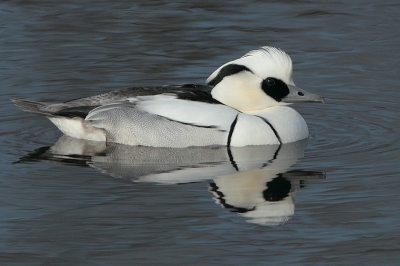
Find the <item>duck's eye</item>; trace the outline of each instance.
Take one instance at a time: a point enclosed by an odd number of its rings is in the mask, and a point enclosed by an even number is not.
[[[266,86],[271,86],[275,85],[275,80],[271,78],[267,78],[265,81],[265,83],[268,85]]]

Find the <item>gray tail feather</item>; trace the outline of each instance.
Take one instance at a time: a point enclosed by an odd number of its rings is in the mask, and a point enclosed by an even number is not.
[[[21,108],[25,111],[43,115],[47,116],[51,116],[53,115],[49,112],[45,110],[47,106],[46,104],[38,102],[30,101],[23,99],[11,99],[12,102],[17,106]]]

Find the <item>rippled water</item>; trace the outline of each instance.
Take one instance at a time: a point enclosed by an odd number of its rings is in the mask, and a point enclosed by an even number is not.
[[[318,2],[281,1],[272,3],[232,1],[228,2],[174,3],[160,1],[128,3],[67,1],[63,4],[41,1],[13,1],[0,3],[0,139],[2,150],[0,184],[0,261],[2,265],[56,265],[60,264],[111,265],[175,264],[258,265],[359,265],[397,265],[400,258],[399,165],[399,105],[400,33],[399,4],[395,1]],[[203,82],[216,67],[262,45],[277,46],[289,53],[294,61],[294,81],[300,88],[325,96],[326,104],[293,105],[307,121],[312,136],[307,143],[256,150],[240,149],[229,151],[222,148],[184,149],[177,150],[127,147],[119,145],[104,147],[65,138],[44,118],[23,112],[11,104],[10,97],[55,102],[91,95],[136,85],[159,85]]]

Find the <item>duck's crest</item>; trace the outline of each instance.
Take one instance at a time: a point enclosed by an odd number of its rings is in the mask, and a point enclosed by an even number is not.
[[[225,64],[220,67],[210,75],[206,82],[208,84],[212,85],[216,85],[215,79],[222,80],[221,74],[224,73],[223,76],[228,76],[237,73],[229,73],[229,71],[220,71],[230,65],[237,66],[242,66],[243,70],[247,68],[256,75],[264,80],[268,77],[272,77],[280,79],[287,84],[293,85],[292,72],[292,61],[290,57],[285,52],[278,48],[268,46],[264,46],[257,50],[253,50],[249,52],[242,57],[238,59],[229,62]],[[238,67],[227,67],[237,71]]]

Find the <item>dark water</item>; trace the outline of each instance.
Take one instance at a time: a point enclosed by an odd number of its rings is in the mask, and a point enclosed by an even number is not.
[[[0,3],[0,142],[2,149],[0,183],[0,264],[5,265],[128,265],[181,264],[204,265],[397,265],[400,258],[400,195],[399,136],[400,4],[396,1],[332,1],[328,4],[317,1],[281,1],[272,3],[231,1],[202,1],[198,3],[170,3],[162,1],[111,2],[70,1],[59,4],[43,1],[7,1]],[[11,104],[10,97],[57,102],[135,85],[159,85],[203,82],[220,65],[262,45],[279,46],[291,55],[294,65],[294,81],[299,87],[326,97],[326,104],[298,104],[294,106],[307,121],[312,136],[307,143],[264,149],[227,151],[221,148],[189,149],[174,150],[115,146],[107,147],[66,139],[44,118],[23,112]]]

